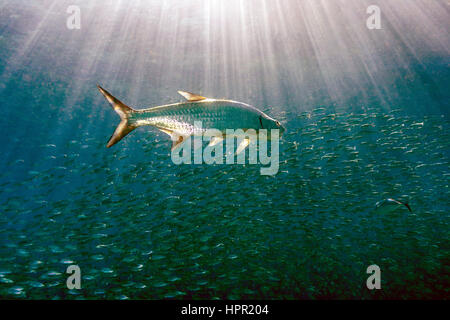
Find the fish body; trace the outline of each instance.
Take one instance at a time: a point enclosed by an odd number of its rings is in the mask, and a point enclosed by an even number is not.
[[[376,203],[375,208],[375,212],[379,214],[384,214],[391,213],[399,209],[399,208],[406,207],[411,213],[412,211],[410,207],[409,204],[401,202],[397,200],[390,198],[383,200]]]
[[[245,131],[249,129],[254,129],[257,134],[262,129],[268,130],[268,136],[270,139],[270,129],[279,129],[281,134],[286,130],[279,122],[253,106],[240,102],[222,99],[212,99],[182,91],[178,92],[185,97],[187,101],[179,103],[164,105],[146,109],[135,110],[127,106],[113,96],[108,92],[99,86],[98,88],[122,119],[115,132],[109,141],[106,147],[110,147],[122,139],[123,137],[136,128],[142,126],[153,126],[168,134],[175,143],[175,145],[185,140],[188,136],[204,134],[206,130],[211,129],[219,130],[225,137],[227,129],[237,130],[241,129]]]

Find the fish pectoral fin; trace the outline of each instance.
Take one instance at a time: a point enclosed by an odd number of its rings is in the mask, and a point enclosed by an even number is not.
[[[181,145],[185,140],[183,136],[179,136],[177,137],[173,135],[172,134],[172,139],[173,141],[171,149],[171,151],[173,151]]]
[[[208,147],[212,147],[216,145],[224,140],[223,137],[215,136],[214,135],[211,139],[209,145],[208,143]]]
[[[183,96],[186,100],[191,101],[199,101],[207,99],[207,98],[200,95],[195,94],[188,92],[182,91],[178,91],[179,94]]]
[[[241,143],[239,145],[236,151],[235,155],[237,155],[241,153],[241,152],[247,148],[250,143],[250,139],[246,138],[244,139],[243,139]]]

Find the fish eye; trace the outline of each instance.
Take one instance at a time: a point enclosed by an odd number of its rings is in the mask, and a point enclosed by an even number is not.
[[[276,121],[276,125],[279,127],[281,125],[279,121]]]

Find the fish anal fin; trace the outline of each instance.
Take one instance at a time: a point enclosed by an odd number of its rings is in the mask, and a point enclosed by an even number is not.
[[[217,136],[213,136],[211,139],[209,145],[208,143],[208,147],[212,147],[218,144],[224,140],[224,138],[222,137]]]
[[[175,150],[177,148],[185,141],[186,141],[186,138],[178,133],[169,129],[157,127],[159,130],[165,133],[171,137],[172,143],[171,151]]]
[[[181,145],[185,140],[183,136],[177,136],[179,137],[174,140],[173,138],[172,148],[171,146],[171,151],[173,151]],[[174,136],[171,137],[175,138]]]
[[[173,131],[167,129],[161,128],[158,127],[159,130],[167,134],[172,138],[173,134]],[[174,140],[173,138],[172,140]]]
[[[199,101],[207,99],[207,98],[200,95],[188,92],[182,91],[178,91],[179,94],[183,96],[186,100],[191,101]]]

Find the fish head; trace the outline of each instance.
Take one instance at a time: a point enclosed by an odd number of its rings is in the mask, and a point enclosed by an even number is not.
[[[278,129],[279,131],[279,136],[281,137],[285,130],[284,126],[277,120],[274,119],[265,114],[263,114],[259,116],[260,125],[261,129],[265,129],[269,131],[268,132],[270,135],[270,131],[274,129]]]

